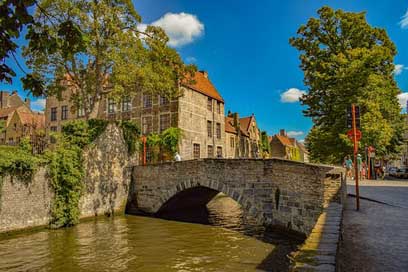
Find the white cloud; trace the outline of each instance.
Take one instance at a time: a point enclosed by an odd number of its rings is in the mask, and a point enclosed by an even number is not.
[[[31,107],[35,110],[39,111],[43,111],[45,109],[46,103],[46,99],[40,98],[36,100],[31,102]]]
[[[161,27],[166,33],[169,37],[168,45],[175,47],[179,47],[188,44],[192,42],[197,38],[203,35],[204,31],[204,24],[194,15],[182,12],[177,14],[175,13],[167,13],[159,19],[151,23],[151,25]],[[139,30],[146,30],[146,25],[142,24],[139,26]]]
[[[304,135],[304,132],[302,131],[288,131],[287,134],[288,136],[293,138],[294,137],[298,137]]]
[[[399,24],[402,29],[408,29],[408,9],[405,14],[402,16],[400,21]]]
[[[397,96],[401,107],[402,109],[406,109],[408,98],[408,93],[402,93]]]
[[[395,64],[395,67],[393,72],[395,75],[399,75],[404,71],[402,70],[407,70],[408,68],[401,64]]]
[[[302,139],[297,141],[300,143],[303,144],[305,143],[305,139]]]
[[[306,93],[305,91],[297,89],[298,88],[291,88],[281,94],[281,102],[287,103],[291,103],[298,102],[300,97]]]

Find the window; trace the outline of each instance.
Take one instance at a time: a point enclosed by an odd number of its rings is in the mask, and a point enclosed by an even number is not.
[[[170,127],[170,114],[163,114],[161,115],[160,116],[160,132],[164,131],[165,130]]]
[[[57,107],[52,107],[51,110],[51,121],[56,121],[57,119]]]
[[[212,158],[214,156],[214,152],[213,147],[212,145],[208,145],[207,152],[207,156],[208,158]]]
[[[160,105],[165,105],[169,104],[169,102],[168,98],[164,96],[160,96],[160,100],[159,98],[160,102]]]
[[[145,135],[150,134],[152,131],[152,117],[150,116],[148,117],[143,117],[142,120],[142,133]]]
[[[152,95],[145,94],[144,96],[143,94],[143,107],[146,108],[151,108],[152,106]]]
[[[56,132],[57,130],[57,126],[51,126],[50,129],[52,132]]]
[[[115,113],[116,109],[116,104],[114,100],[115,99],[109,98],[108,101],[108,113]]]
[[[78,109],[77,113],[77,117],[84,117],[85,115],[85,111],[83,106],[80,106]]]
[[[207,121],[207,129],[208,137],[212,137],[212,122],[211,121]]]
[[[217,158],[222,158],[222,147],[218,146],[217,149]]]
[[[216,125],[216,134],[218,139],[221,139],[221,125],[222,124],[218,123]]]
[[[235,141],[234,137],[230,137],[230,147],[233,148],[235,147]]]
[[[212,99],[208,97],[207,104],[207,109],[210,111],[212,111]]]
[[[131,110],[131,101],[130,97],[126,97],[122,99],[122,110],[123,112],[127,112]]]
[[[61,120],[66,120],[68,117],[68,106],[64,105],[66,106],[62,106],[61,109]]]
[[[200,157],[200,144],[193,144],[193,158],[195,159],[199,159]]]
[[[217,113],[220,114],[221,114],[221,104],[218,100],[217,102]]]

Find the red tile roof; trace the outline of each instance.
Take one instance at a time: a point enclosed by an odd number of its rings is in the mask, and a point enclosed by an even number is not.
[[[234,126],[234,118],[232,117],[225,117],[225,132],[233,133],[234,134],[239,134]],[[249,136],[248,132],[247,131],[242,129],[242,124],[240,125],[241,135],[248,136]]]
[[[225,132],[227,132],[237,134],[237,132],[234,126],[233,125],[234,119],[231,117],[225,117]]]
[[[249,131],[250,126],[251,122],[252,116],[248,117],[240,118],[241,129],[246,130],[244,131]]]
[[[36,129],[40,129],[45,127],[45,115],[40,113],[29,113],[17,111],[18,114],[23,125],[29,125],[35,127]]]
[[[5,117],[7,117],[16,110],[19,108],[17,107],[10,107],[8,108],[0,109],[0,118]]]
[[[193,80],[195,84],[187,83],[182,83],[182,85],[198,92],[224,103],[223,99],[209,79],[205,72],[201,71],[197,71],[193,77],[189,76],[188,75],[187,80]]]
[[[288,137],[280,135],[275,135],[280,142],[285,146],[293,146],[292,142],[291,141]]]

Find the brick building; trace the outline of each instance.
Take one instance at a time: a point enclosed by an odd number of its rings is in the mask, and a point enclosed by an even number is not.
[[[110,120],[133,120],[138,123],[144,135],[152,133],[159,133],[170,127],[179,127],[182,131],[182,137],[179,149],[182,160],[220,156],[224,156],[225,147],[224,101],[209,79],[207,72],[200,71],[195,73],[193,80],[194,84],[185,83],[180,87],[182,95],[170,101],[165,97],[158,95],[140,94],[122,99],[119,103],[112,99],[106,97],[102,98],[98,111],[98,118]],[[69,120],[84,118],[84,112],[74,108],[70,100],[73,88],[63,93],[61,101],[54,97],[47,98],[46,109],[46,128],[52,131],[60,131],[62,124]]]
[[[0,144],[9,144],[13,145],[19,143],[22,137],[30,136],[30,137],[44,129],[45,125],[45,118],[44,114],[37,112],[33,112],[30,108],[30,100],[27,98],[23,101],[14,90],[11,94],[2,90],[0,93],[0,120],[4,122],[4,127],[0,135]]]
[[[302,158],[300,147],[299,149],[299,144],[296,139],[288,137],[285,130],[281,129],[279,134],[274,135],[270,138],[271,152],[271,156],[273,157],[287,159],[292,160],[303,161],[304,159],[304,155]]]
[[[256,123],[254,114],[248,117],[240,118],[239,117],[238,113],[233,113],[229,112],[225,119],[226,155],[227,158],[255,158],[259,157],[260,133]]]

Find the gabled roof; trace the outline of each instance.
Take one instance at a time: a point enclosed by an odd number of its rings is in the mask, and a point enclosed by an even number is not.
[[[278,140],[283,144],[281,145],[293,147],[293,145],[290,139],[291,138],[289,138],[285,136],[279,135],[275,135]]]
[[[233,125],[234,119],[231,117],[225,117],[225,132],[237,134],[237,132],[234,126]]]
[[[189,83],[191,82],[186,82],[182,83],[182,85],[200,93],[201,93],[209,97],[224,103],[223,99],[209,79],[206,72],[202,71],[197,71],[193,77],[189,76],[187,76],[187,81],[193,80],[194,84]]]
[[[11,107],[0,109],[0,119],[6,120],[6,125],[7,127],[9,123],[13,114],[17,111],[20,112],[31,112],[31,111],[24,103],[23,105],[16,107]]]
[[[29,125],[34,127],[38,129],[44,128],[45,126],[45,115],[43,114],[37,113],[33,113],[21,112],[17,110],[17,114],[18,114],[23,125]]]
[[[239,134],[234,126],[234,118],[232,117],[227,117],[229,116],[225,117],[225,132],[236,134]],[[246,131],[242,129],[241,124],[240,127],[241,135],[247,136],[248,137],[249,135]]]
[[[239,119],[241,126],[241,128],[246,131],[248,131],[251,123],[251,120],[252,116],[248,117],[240,118],[240,121]]]

